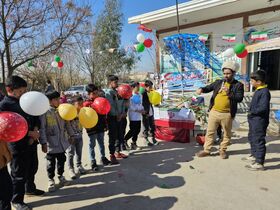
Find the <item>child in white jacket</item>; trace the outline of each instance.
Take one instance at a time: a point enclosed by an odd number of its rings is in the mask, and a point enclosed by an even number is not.
[[[144,111],[144,109],[142,105],[142,98],[140,94],[139,93],[139,84],[138,82],[134,82],[130,85],[133,89],[133,95],[130,100],[130,104],[128,112],[130,123],[129,125],[130,129],[127,134],[126,134],[124,139],[126,143],[132,137],[131,150],[136,150],[140,148],[137,145],[137,139],[139,134],[141,130],[141,126],[142,114]]]

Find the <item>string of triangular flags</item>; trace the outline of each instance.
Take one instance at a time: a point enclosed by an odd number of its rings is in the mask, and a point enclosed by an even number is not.
[[[255,31],[257,32],[252,32],[250,35],[250,40],[255,41],[263,40],[267,40],[269,38],[268,36],[268,32],[266,31]],[[222,40],[229,42],[235,42],[236,40],[236,34],[225,34],[222,36]],[[199,40],[204,41],[202,42],[206,42],[208,40],[209,36],[209,34],[200,34],[199,36]]]

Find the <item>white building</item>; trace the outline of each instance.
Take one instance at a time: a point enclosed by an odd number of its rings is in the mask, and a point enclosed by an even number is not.
[[[271,90],[280,90],[280,0],[195,0],[184,3],[178,5],[179,11],[180,33],[209,34],[209,38],[207,43],[211,51],[219,53],[233,46],[237,43],[245,42],[250,53],[242,62],[241,68],[242,74],[248,74],[259,67],[265,70],[268,76],[268,83]],[[164,57],[161,53],[162,39],[167,36],[178,33],[177,28],[177,19],[176,6],[170,7],[129,18],[128,21],[131,24],[143,24],[147,27],[155,30],[158,41],[156,47],[157,69],[158,73],[165,71],[164,62]],[[247,39],[249,29],[257,31],[267,31],[269,40],[253,42]],[[221,38],[226,34],[236,34],[236,42],[227,42]]]

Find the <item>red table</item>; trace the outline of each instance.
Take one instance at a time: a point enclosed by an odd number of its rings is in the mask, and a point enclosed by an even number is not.
[[[185,143],[189,143],[190,141],[190,133],[189,131],[194,129],[194,127],[195,121],[187,120],[181,121],[183,120],[178,120],[160,119],[156,119],[155,122],[156,129],[155,134],[158,139],[166,141],[172,141]]]

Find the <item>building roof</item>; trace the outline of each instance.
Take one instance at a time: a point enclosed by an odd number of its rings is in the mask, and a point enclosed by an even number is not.
[[[184,3],[178,5],[180,17],[180,25],[189,24],[202,21],[220,17],[261,9],[278,5],[280,5],[280,0],[217,0],[195,0]],[[129,18],[127,23],[134,24],[143,24],[153,29],[160,30],[175,27],[177,23],[176,18],[176,6],[177,5],[173,6],[154,11]]]

